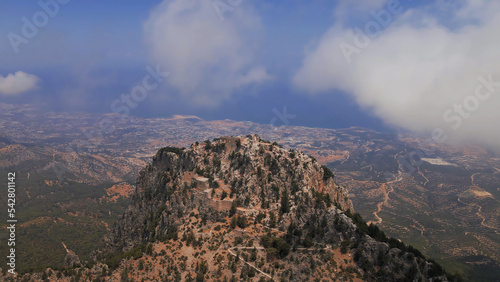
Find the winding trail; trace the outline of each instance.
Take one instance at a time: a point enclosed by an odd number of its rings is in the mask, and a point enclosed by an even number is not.
[[[69,253],[70,252],[64,243],[64,242],[61,241],[62,244],[66,252]]]
[[[477,212],[475,213],[480,219],[481,217],[481,222],[480,224],[481,226],[495,230],[495,232],[498,232],[500,229],[489,225],[487,224],[485,224],[486,219],[482,214],[482,206],[478,204],[474,203],[475,204],[470,204],[478,208]],[[475,173],[471,175],[471,182],[472,186],[482,190],[484,191],[482,188],[474,183],[474,179],[477,174],[481,174],[479,173]],[[497,169],[499,168],[494,167],[496,170],[500,172],[500,170]],[[460,201],[460,198],[458,198],[458,201]]]
[[[345,151],[347,152],[347,158],[340,163],[341,164],[342,164],[349,160],[350,158],[350,152],[349,151]]]
[[[374,224],[378,224],[382,223],[382,219],[378,214],[382,209],[382,207],[386,204],[389,199],[389,194],[394,191],[394,188],[390,184],[398,182],[402,180],[402,173],[403,172],[399,171],[397,178],[394,180],[385,183],[378,189],[382,189],[384,192],[384,199],[383,201],[378,203],[377,206],[377,210],[372,213],[377,220],[378,221],[368,221],[367,224],[369,225],[373,223]]]
[[[481,188],[479,186],[474,183],[474,179],[475,175],[479,174],[480,173],[475,173],[471,175],[471,182],[472,186],[477,186],[475,187]]]
[[[500,173],[500,169],[499,169],[495,167],[492,167],[498,172],[493,173],[495,174]]]
[[[475,204],[463,202],[459,196],[457,199],[457,201],[467,206],[473,206],[478,208],[475,214],[480,218],[481,218],[481,222],[480,225],[487,228],[492,229],[496,232],[494,233],[500,233],[500,229],[493,226],[492,226],[485,224],[486,219],[482,214],[482,206],[479,205],[474,203]]]
[[[386,204],[389,199],[389,194],[394,191],[394,189],[391,184],[401,181],[403,178],[403,171],[401,163],[399,162],[397,158],[400,153],[397,154],[393,156],[395,160],[398,165],[398,174],[396,178],[396,179],[384,183],[379,189],[382,189],[384,193],[384,199],[383,201],[378,203],[377,205],[377,209],[376,211],[372,213],[376,219],[376,221],[368,221],[367,224],[378,224],[382,223],[382,219],[378,214],[382,209],[382,207]]]
[[[422,172],[422,170],[421,172],[419,168],[418,167],[418,171],[420,175],[424,178],[425,178],[426,182],[422,185],[425,187],[426,185],[429,181],[429,180]]]
[[[474,204],[474,206],[478,207],[478,209],[476,213],[476,215],[482,219],[481,223],[480,224],[481,226],[495,230],[495,232],[498,232],[499,230],[498,228],[485,224],[486,218],[481,214],[482,206],[478,205],[479,204]]]
[[[239,259],[240,260],[260,273],[270,279],[272,279],[272,276],[269,274],[263,271],[252,264],[246,261],[241,257],[239,257]],[[229,253],[235,257],[238,257],[233,251],[235,249],[258,249],[260,250],[265,248],[261,247],[233,247],[228,249],[228,253]]]
[[[234,256],[234,258],[238,256],[232,251],[237,250],[265,250],[265,248],[263,247],[232,247],[228,249],[228,253]],[[258,268],[254,265],[246,261],[241,257],[239,257],[239,261],[240,260],[260,273],[270,279],[273,279],[271,275]],[[320,249],[316,248],[298,248],[295,250],[302,251],[317,251],[321,250],[330,249],[331,248],[327,245],[326,247]]]

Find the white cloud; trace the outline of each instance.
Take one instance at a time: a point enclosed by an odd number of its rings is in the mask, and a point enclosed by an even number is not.
[[[255,62],[262,28],[259,18],[254,11],[251,5],[246,2],[230,11],[225,12],[223,22],[220,18],[211,1],[189,0],[165,0],[153,10],[144,27],[145,37],[151,51],[152,59],[161,64],[163,69],[171,74],[167,81],[172,86],[178,89],[184,97],[196,104],[208,106],[217,104],[221,101],[228,98],[240,87],[254,83],[260,83],[270,78],[264,67]]]
[[[36,88],[36,85],[39,80],[37,76],[20,71],[18,71],[13,74],[8,74],[6,77],[0,76],[0,94],[7,95],[13,95],[20,94],[33,89]]]
[[[313,93],[325,92],[337,89],[353,95],[359,104],[372,111],[389,124],[423,133],[429,133],[438,127],[443,128],[452,142],[471,141],[492,146],[500,149],[498,123],[500,119],[500,85],[495,87],[491,96],[484,100],[473,99],[477,87],[481,87],[478,77],[488,78],[490,74],[493,81],[500,82],[500,39],[497,35],[500,28],[500,19],[494,15],[500,11],[500,3],[496,1],[470,1],[459,7],[454,6],[453,17],[448,21],[453,28],[445,27],[439,23],[444,20],[435,16],[438,9],[423,8],[419,10],[410,10],[398,15],[392,15],[392,21],[388,27],[372,37],[368,44],[355,44],[355,36],[361,34],[354,28],[348,28],[339,23],[330,28],[324,35],[313,51],[306,54],[302,66],[293,79],[295,86]],[[356,48],[348,61],[339,47],[344,42]],[[465,105],[465,116],[454,109],[455,105]],[[446,1],[436,5],[449,5]],[[448,110],[447,119],[442,117]],[[474,100],[480,101],[478,105],[474,105]],[[358,26],[363,31],[365,25]]]

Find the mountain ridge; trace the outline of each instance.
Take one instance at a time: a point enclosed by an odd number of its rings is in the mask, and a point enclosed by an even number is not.
[[[429,281],[448,281],[445,271],[435,262],[427,259],[417,250],[393,238],[388,238],[374,225],[368,226],[354,210],[345,189],[335,183],[333,172],[299,151],[282,149],[280,145],[263,140],[257,134],[244,137],[224,137],[193,144],[187,149],[168,147],[160,149],[153,159],[152,163],[142,170],[138,178],[137,188],[127,211],[116,223],[108,242],[108,248],[121,256],[109,256],[107,261],[111,268],[118,267],[124,253],[140,252],[159,242],[181,242],[170,245],[178,254],[193,253],[190,247],[209,254],[206,261],[195,256],[189,258],[196,261],[196,267],[172,274],[187,280],[194,275],[198,278],[214,280],[238,276],[244,280],[259,276],[263,279],[309,280],[314,278],[329,279],[352,279],[398,281],[407,279]],[[334,259],[322,262],[313,255],[303,253],[314,250],[319,253],[327,253],[334,257],[349,253],[344,265]],[[261,259],[260,266],[240,257],[247,250],[260,253],[256,257]],[[225,256],[231,262],[227,266],[209,261],[209,257]],[[307,270],[308,260],[322,271],[315,274]],[[244,262],[235,269],[231,256]],[[200,272],[197,265],[207,263],[206,269]],[[283,262],[283,268],[273,269],[272,265]]]
[[[90,280],[95,281],[136,281],[145,280],[182,281],[308,281],[312,280],[333,281],[457,281],[461,279],[448,274],[435,261],[425,258],[420,251],[394,238],[389,238],[376,225],[368,225],[354,209],[345,187],[338,185],[332,172],[313,158],[293,149],[286,150],[275,142],[263,140],[256,134],[244,137],[224,137],[194,143],[188,148],[164,147],[157,152],[150,163],[139,174],[128,208],[115,223],[105,248],[97,251],[91,260],[81,262],[77,256],[67,257],[67,266],[61,270],[46,269],[40,273],[26,273],[23,278],[39,280],[68,281]]]

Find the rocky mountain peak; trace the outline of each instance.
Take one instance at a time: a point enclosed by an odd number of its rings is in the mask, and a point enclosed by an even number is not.
[[[156,249],[168,250],[174,254],[173,258],[167,254],[163,260],[169,260],[169,278],[191,280],[194,273],[197,280],[212,279],[219,280],[239,274],[241,279],[248,279],[257,275],[265,281],[277,278],[288,280],[312,280],[316,278],[346,279],[356,277],[368,280],[400,281],[404,279],[430,281],[437,278],[443,281],[447,280],[444,272],[437,263],[428,260],[417,250],[393,238],[389,238],[376,226],[366,224],[354,210],[346,189],[338,185],[332,172],[312,158],[299,151],[282,148],[279,144],[263,140],[257,134],[244,137],[223,137],[196,143],[187,148],[166,147],[159,150],[152,160],[140,173],[130,205],[122,217],[115,223],[112,234],[108,240],[109,256],[106,263],[112,268],[118,267],[122,258],[138,258],[142,253],[152,255]],[[186,261],[192,262],[189,268]]]
[[[121,222],[115,229],[115,239],[121,238],[122,233],[128,233],[126,246],[130,247],[153,238],[168,234],[168,230],[177,224],[172,216],[168,216],[168,210],[175,208],[180,216],[190,212],[191,207],[206,209],[207,213],[216,217],[222,216],[234,206],[241,210],[256,214],[263,210],[280,214],[285,218],[289,217],[288,211],[281,207],[281,197],[287,197],[289,210],[293,211],[305,205],[309,205],[312,198],[319,197],[323,200],[326,209],[334,206],[343,211],[353,212],[352,202],[348,199],[346,189],[335,183],[334,176],[328,168],[319,164],[316,160],[298,151],[285,149],[276,143],[263,140],[258,135],[249,135],[245,137],[223,137],[193,144],[188,149],[168,147],[160,149],[154,157],[153,162],[140,173],[137,190],[133,196],[131,205]],[[149,232],[133,232],[142,228],[142,222],[136,219],[140,214],[149,216],[153,214],[158,218],[152,222],[157,226],[148,226]],[[158,214],[158,210],[162,210],[165,214]],[[129,223],[127,215],[131,215]]]

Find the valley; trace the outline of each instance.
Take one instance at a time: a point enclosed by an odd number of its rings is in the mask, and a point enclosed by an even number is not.
[[[21,270],[25,271],[47,267],[63,267],[66,252],[62,242],[85,261],[96,247],[104,245],[102,238],[112,230],[113,223],[124,211],[136,186],[136,178],[141,168],[148,164],[159,148],[167,146],[188,147],[195,142],[222,136],[257,134],[266,140],[276,140],[286,148],[300,150],[333,170],[337,183],[347,189],[355,209],[369,222],[376,223],[388,234],[419,248],[424,254],[434,258],[452,272],[479,274],[486,278],[500,274],[500,241],[499,237],[500,161],[497,155],[479,147],[450,147],[426,142],[424,138],[404,133],[399,134],[383,133],[361,128],[333,129],[309,128],[297,126],[278,126],[226,120],[220,121],[206,121],[192,117],[145,119],[112,115],[81,114],[77,116],[63,113],[43,112],[28,107],[0,104],[1,113],[0,168],[1,174],[14,170],[18,175],[19,218],[20,222],[19,241],[27,245],[20,247]],[[104,119],[111,120],[111,129],[104,130],[98,124]],[[34,261],[45,261],[45,265],[36,265]],[[1,194],[0,200],[3,204],[5,199]],[[3,253],[5,246],[0,246]]]

